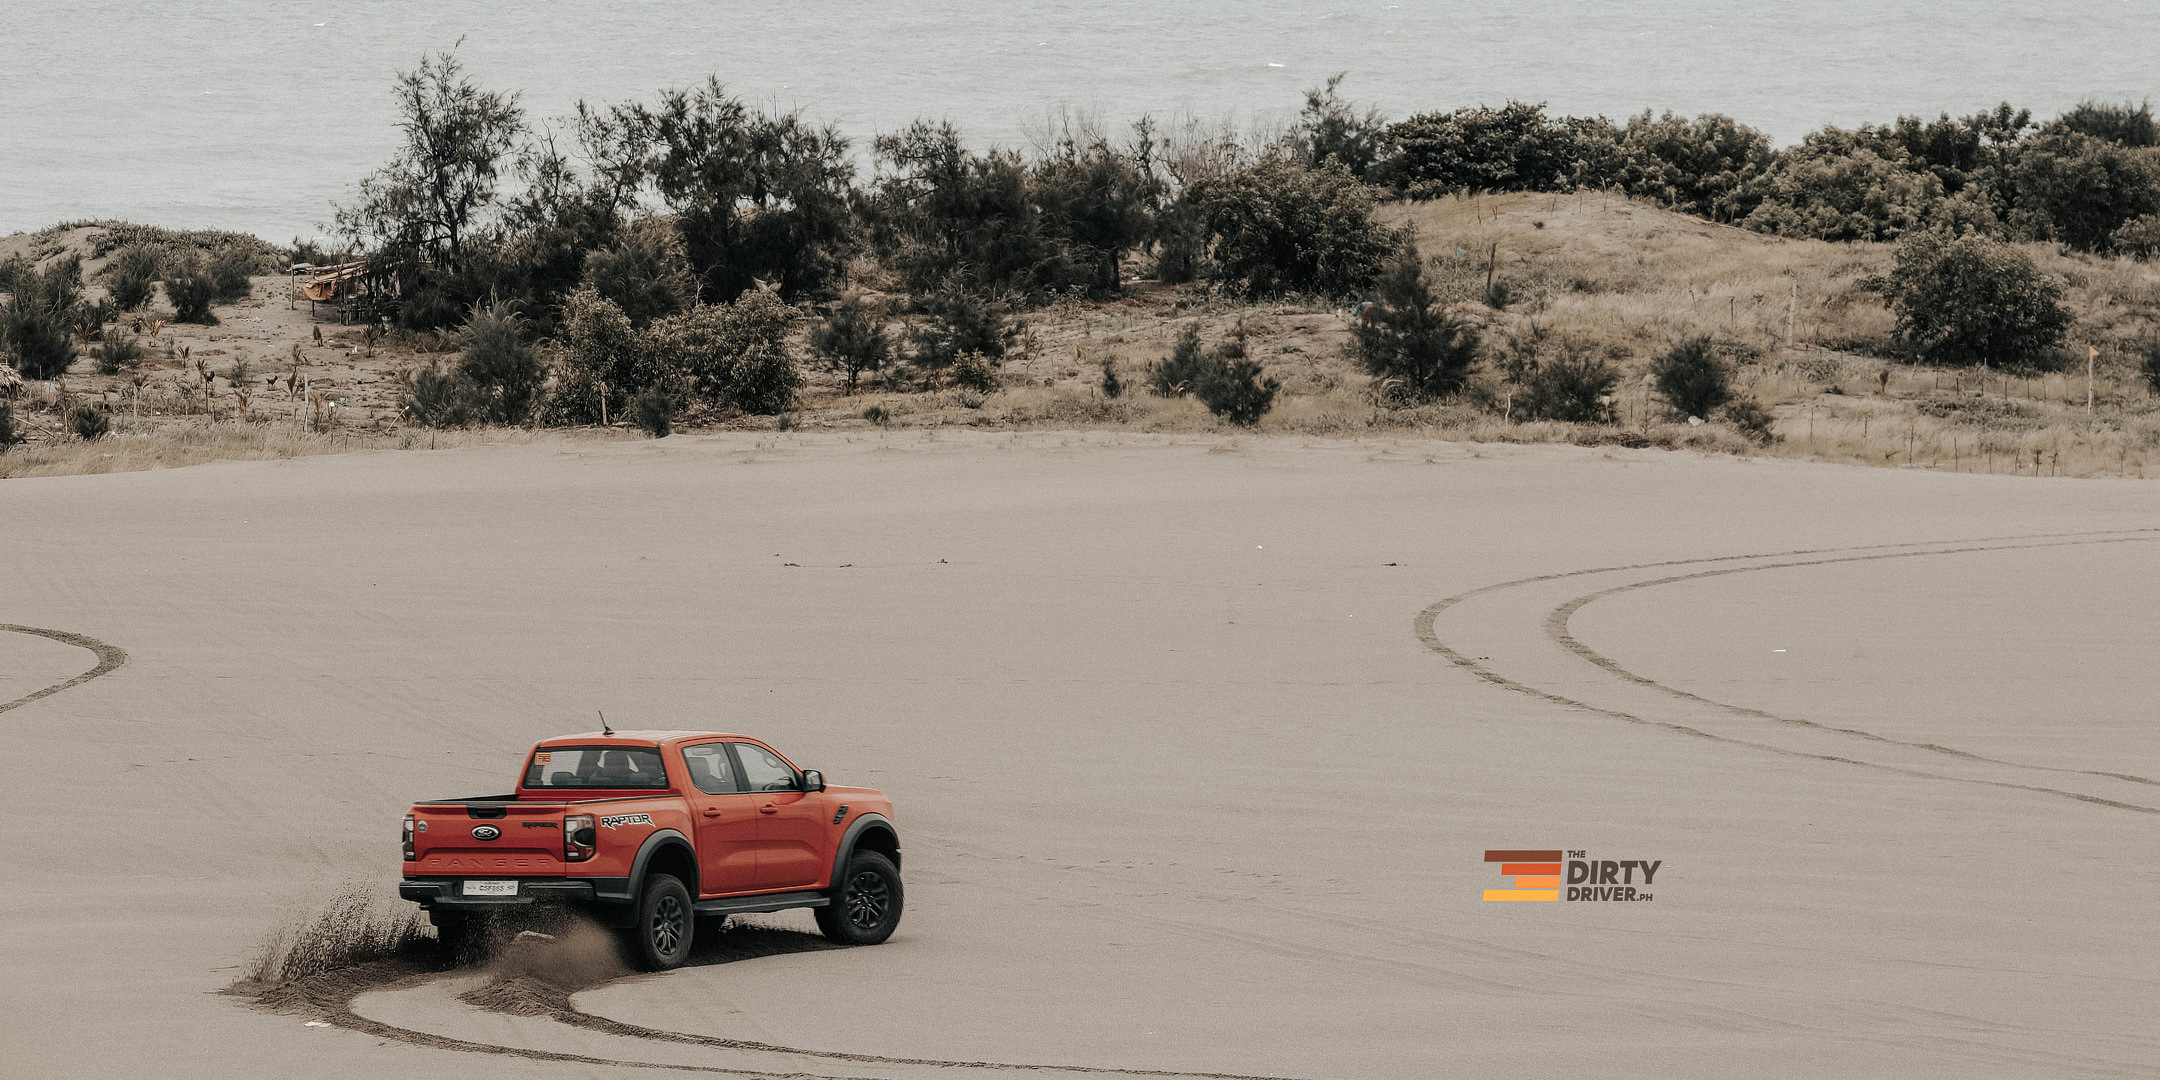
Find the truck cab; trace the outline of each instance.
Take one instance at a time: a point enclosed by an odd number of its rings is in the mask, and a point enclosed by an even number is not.
[[[689,955],[699,917],[811,907],[825,936],[845,944],[873,944],[889,938],[901,914],[900,849],[890,800],[875,789],[829,786],[818,771],[801,769],[774,748],[750,736],[710,732],[605,730],[543,740],[528,752],[513,793],[416,803],[404,820],[402,897],[426,908],[445,946],[453,949],[477,933],[490,913],[545,904],[571,906],[622,932],[631,960],[650,971],[676,967]]]

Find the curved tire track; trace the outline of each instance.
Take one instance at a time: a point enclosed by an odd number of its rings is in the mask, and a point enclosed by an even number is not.
[[[2125,773],[2040,766],[1977,755],[1936,744],[1897,740],[1871,732],[1782,717],[1761,710],[1728,704],[1659,683],[1630,671],[1582,644],[1568,629],[1569,620],[1580,608],[1605,596],[1676,582],[1763,570],[1936,555],[2160,540],[2160,528],[2015,535],[1954,542],[1867,545],[1650,562],[1538,575],[1484,586],[1439,601],[1422,610],[1413,622],[1419,641],[1457,666],[1506,689],[1640,725],[1799,758],[1840,763],[1916,777],[1977,784],[2053,795],[2123,810],[2160,815],[2160,808],[2045,786],[1940,773],[1836,754],[1818,753],[1725,734],[1582,701],[1508,677],[1440,640],[1436,626],[1438,616],[1463,602],[1498,591],[1569,578],[1632,571],[1733,562],[1759,563],[1661,577],[1600,590],[1570,599],[1548,613],[1542,623],[1546,636],[1569,653],[1629,682],[1739,717],[1852,738],[1859,742],[1898,746],[1973,762],[2027,770],[2086,775],[2145,785],[2160,785],[2156,780]]]
[[[99,659],[96,666],[76,677],[4,703],[0,703],[0,713],[12,710],[110,673],[128,662],[128,654],[118,647],[91,637],[66,631],[15,624],[0,624],[0,631],[43,637],[89,650]]]

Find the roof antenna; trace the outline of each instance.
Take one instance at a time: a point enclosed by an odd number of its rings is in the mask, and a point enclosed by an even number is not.
[[[596,710],[599,714],[602,726],[602,733],[606,736],[611,736],[614,734],[607,724],[603,711]]]

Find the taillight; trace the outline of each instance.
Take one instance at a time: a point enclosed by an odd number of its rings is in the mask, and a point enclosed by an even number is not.
[[[592,858],[596,851],[595,818],[590,815],[570,815],[565,817],[563,825],[564,847],[564,858],[566,862],[581,861]]]
[[[416,860],[415,839],[416,818],[412,815],[406,815],[403,820],[402,837],[403,857],[407,862]]]

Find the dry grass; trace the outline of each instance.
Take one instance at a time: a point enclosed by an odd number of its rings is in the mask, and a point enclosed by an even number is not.
[[[2160,441],[2156,403],[2135,370],[2137,344],[2160,337],[2160,266],[2062,253],[2042,244],[2028,250],[2069,285],[2074,342],[2100,348],[2093,413],[2086,414],[2084,373],[2031,376],[1912,367],[1883,361],[1893,318],[1860,281],[1890,268],[1893,247],[1779,239],[1704,222],[1610,195],[1505,194],[1386,206],[1384,219],[1414,229],[1443,300],[1496,344],[1531,328],[1593,347],[1622,369],[1611,427],[1515,422],[1466,404],[1385,410],[1374,402],[1370,380],[1351,358],[1348,312],[1320,302],[1237,303],[1197,288],[1138,283],[1116,302],[1064,301],[1025,315],[1021,346],[1006,358],[1003,389],[991,395],[920,387],[907,374],[847,396],[837,375],[814,373],[798,411],[786,417],[685,416],[677,428],[862,430],[874,406],[884,427],[1086,428],[1159,433],[1230,432],[1192,398],[1159,399],[1140,388],[1185,325],[1197,325],[1208,344],[1243,334],[1250,356],[1284,386],[1260,433],[1350,436],[1366,433],[1462,441],[1606,443],[2030,475],[2143,476]],[[369,357],[352,333],[281,300],[286,284],[267,279],[216,328],[167,327],[160,350],[187,347],[226,366],[259,353],[249,420],[227,379],[206,399],[185,357],[153,354],[141,379],[72,373],[73,394],[113,409],[114,435],[87,444],[64,432],[54,391],[35,384],[17,411],[38,440],[0,456],[0,478],[171,467],[214,460],[283,458],[351,450],[473,446],[487,443],[639,437],[626,428],[536,432],[518,428],[436,432],[401,426],[392,375],[442,342],[410,337]],[[1772,410],[1776,440],[1760,447],[1724,425],[1677,425],[1647,384],[1650,361],[1677,342],[1707,334],[1738,358],[1738,390]],[[342,401],[317,432],[315,415],[276,374],[303,377]],[[1114,363],[1128,390],[1113,400],[1099,391],[1102,361]],[[1497,375],[1476,377],[1486,400],[1505,400]],[[1511,294],[1498,308],[1486,304],[1488,275]]]

